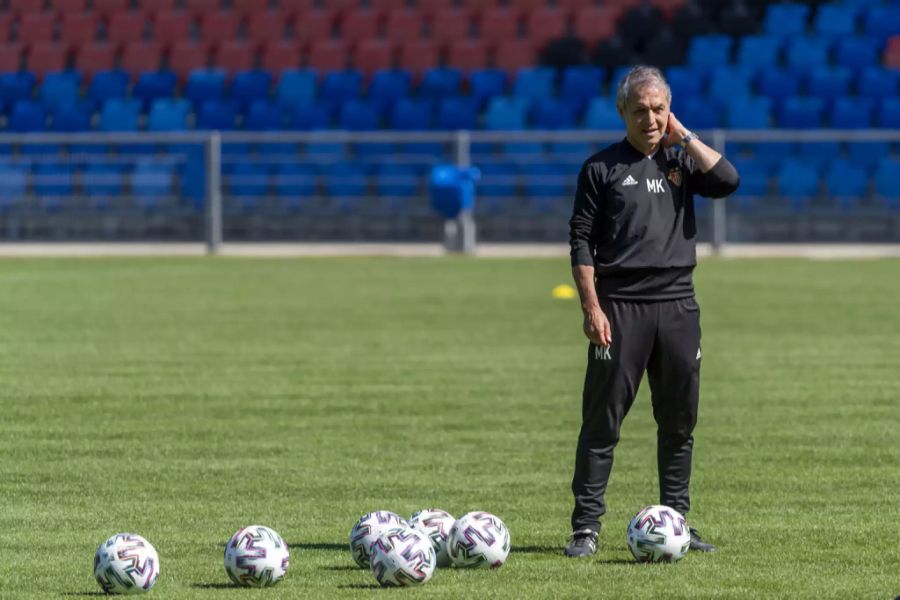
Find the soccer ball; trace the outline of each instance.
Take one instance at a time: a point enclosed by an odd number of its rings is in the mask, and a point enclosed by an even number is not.
[[[409,527],[395,527],[383,531],[371,547],[370,554],[372,573],[382,587],[419,586],[430,580],[436,567],[436,554],[431,540],[427,534]]]
[[[501,566],[506,560],[510,550],[510,535],[504,523],[495,515],[485,512],[470,512],[459,518],[454,524],[451,529],[448,541],[448,552],[452,562],[456,567],[488,567],[495,568]]]
[[[277,532],[265,526],[253,525],[241,529],[234,534],[226,545],[224,555],[224,567],[230,579],[238,586],[262,588],[275,585],[283,579],[289,567],[289,550],[287,545]]]
[[[435,550],[437,562],[437,567],[449,567],[451,563],[447,548],[447,542],[450,531],[455,521],[455,517],[440,509],[430,508],[415,512],[409,519],[410,526],[426,534],[431,540]]]
[[[159,559],[155,548],[143,537],[130,533],[120,533],[112,536],[100,545],[96,552],[94,562],[94,575],[102,590],[108,594],[133,594],[147,592],[153,587],[159,576]]]
[[[627,543],[635,559],[640,562],[674,562],[680,559],[688,552],[690,544],[690,532],[684,517],[677,511],[669,507],[661,505],[654,505],[645,508],[638,512],[628,525],[627,534]]]
[[[396,513],[389,511],[375,511],[363,515],[351,529],[349,537],[350,549],[355,562],[362,568],[370,568],[370,548],[382,532],[388,529],[399,526],[408,527],[408,522]]]

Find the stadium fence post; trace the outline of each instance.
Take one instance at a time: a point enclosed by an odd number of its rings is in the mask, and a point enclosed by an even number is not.
[[[206,140],[206,241],[208,254],[216,254],[220,249],[223,239],[222,195],[221,190],[221,133],[213,131]]]
[[[469,254],[474,253],[477,244],[476,239],[476,224],[473,213],[473,208],[464,208],[454,221],[445,223],[445,247],[460,252]],[[469,130],[458,130],[455,137],[456,166],[461,171],[471,166],[471,138]],[[447,242],[452,239],[452,243]]]
[[[712,241],[712,252],[717,255],[721,253],[726,242],[727,230],[727,209],[726,200],[712,202],[712,218],[713,222]],[[717,129],[712,132],[712,147],[725,156],[725,141],[726,135],[724,130]]]

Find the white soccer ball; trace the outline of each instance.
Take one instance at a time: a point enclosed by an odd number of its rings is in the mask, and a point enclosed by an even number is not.
[[[383,531],[399,526],[408,527],[408,522],[395,512],[381,510],[368,513],[362,516],[352,528],[349,537],[350,550],[355,561],[362,568],[370,568],[370,548]]]
[[[638,562],[673,562],[679,560],[688,552],[690,545],[690,532],[685,519],[678,511],[664,505],[653,505],[645,508],[638,512],[628,525],[627,534],[627,542],[633,556]]]
[[[461,567],[488,567],[495,568],[501,566],[507,559],[510,549],[510,537],[509,532],[504,523],[495,515],[485,512],[470,512],[459,518],[454,524],[451,529],[448,541],[448,552],[454,566]]]
[[[160,572],[158,555],[154,547],[143,537],[130,533],[120,533],[112,536],[100,545],[96,552],[94,562],[94,575],[102,590],[108,594],[130,594],[145,593],[153,587],[157,580]]]
[[[436,567],[436,556],[431,539],[424,533],[410,527],[400,527],[389,528],[382,532],[371,548],[371,571],[382,587],[419,586],[430,580]]]
[[[437,567],[447,567],[452,564],[448,552],[447,543],[451,529],[455,521],[454,517],[442,509],[430,508],[415,512],[409,519],[410,526],[426,534],[431,540],[435,550],[437,562]]]
[[[258,525],[252,525],[241,529],[234,534],[226,545],[224,555],[224,567],[230,579],[238,586],[259,588],[273,586],[283,579],[289,567],[289,550],[287,545],[279,534],[271,528]]]

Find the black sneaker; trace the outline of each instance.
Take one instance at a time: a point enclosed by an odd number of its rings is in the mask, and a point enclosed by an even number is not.
[[[716,546],[704,540],[696,529],[692,528],[689,528],[690,534],[690,551],[707,552],[716,552],[717,550]]]
[[[598,536],[598,532],[588,529],[584,529],[572,532],[569,543],[566,547],[564,552],[566,556],[575,558],[582,557],[589,557],[595,554],[597,550]]]

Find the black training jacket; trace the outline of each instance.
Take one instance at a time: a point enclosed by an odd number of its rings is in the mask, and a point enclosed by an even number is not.
[[[696,264],[695,240],[696,226],[693,198],[694,193],[711,198],[720,198],[732,193],[738,188],[739,178],[734,166],[724,157],[707,173],[701,173],[690,156],[679,146],[662,149],[650,158],[643,155],[624,139],[591,156],[580,171],[570,226],[571,265],[594,265],[598,295],[602,298],[641,300],[661,300],[693,296],[692,270]]]

